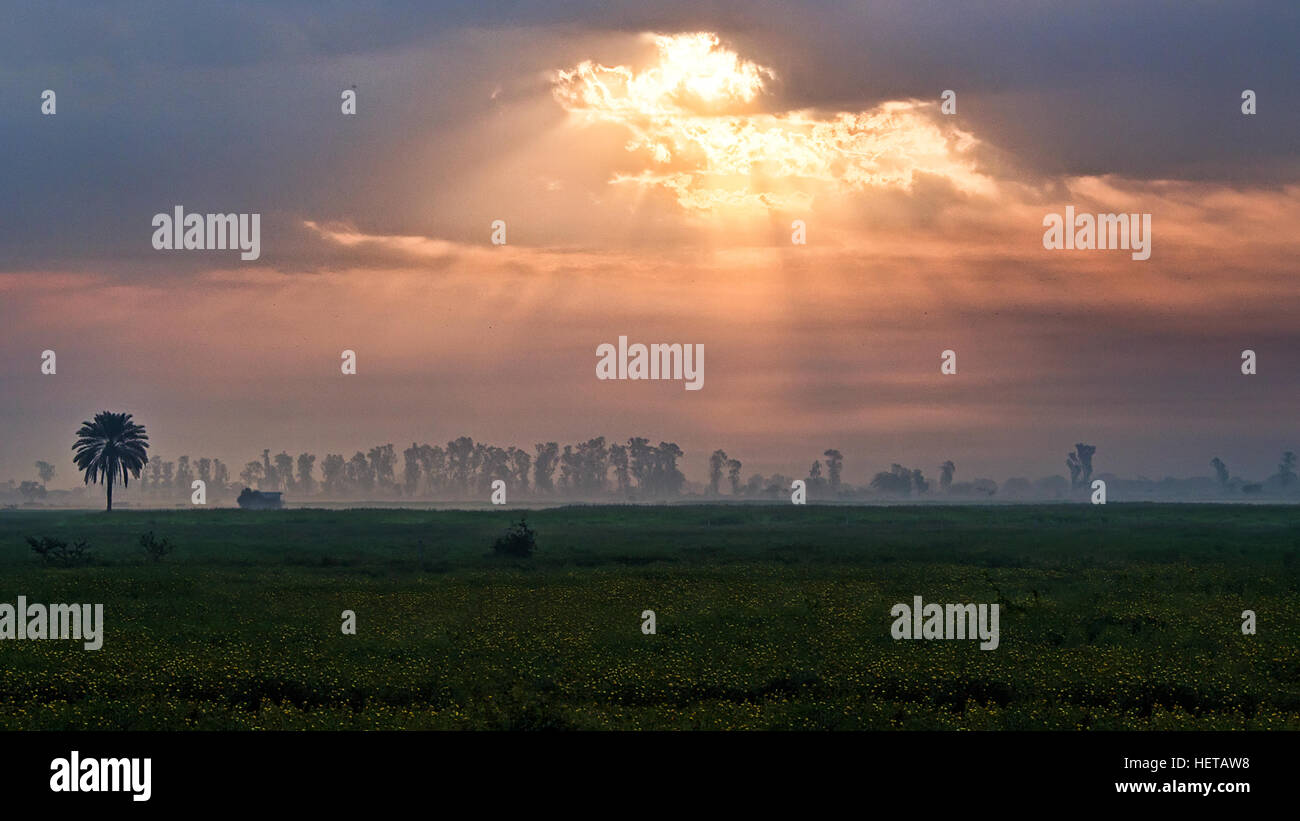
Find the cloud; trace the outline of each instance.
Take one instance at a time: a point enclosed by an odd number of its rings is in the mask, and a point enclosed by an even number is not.
[[[786,210],[809,207],[817,193],[890,189],[910,190],[922,175],[941,177],[963,193],[992,193],[992,181],[976,168],[973,150],[978,143],[972,135],[942,122],[934,104],[915,100],[886,101],[868,110],[821,115],[809,110],[769,112],[753,109],[777,73],[722,46],[716,33],[648,34],[657,51],[657,62],[639,72],[623,65],[609,67],[588,60],[554,74],[554,98],[581,123],[610,123],[631,133],[625,148],[645,160],[643,169],[615,174],[610,183],[666,188],[682,207],[693,210],[733,207]]]

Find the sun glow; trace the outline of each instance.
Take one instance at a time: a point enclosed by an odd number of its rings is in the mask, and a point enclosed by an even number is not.
[[[890,188],[910,190],[920,174],[944,178],[962,192],[988,194],[993,182],[976,170],[971,153],[977,142],[970,134],[941,123],[933,104],[914,100],[885,102],[865,112],[822,115],[810,110],[762,111],[761,101],[776,73],[723,47],[711,32],[652,36],[659,61],[639,72],[625,66],[610,67],[587,61],[554,74],[554,98],[582,123],[612,123],[632,133],[625,148],[648,161],[648,166],[635,173],[614,173],[610,183],[663,188],[671,191],[684,209],[707,211],[723,206],[782,210],[808,207],[816,195]]]

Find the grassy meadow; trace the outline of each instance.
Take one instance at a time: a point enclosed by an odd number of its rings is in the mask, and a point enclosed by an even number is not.
[[[75,641],[0,640],[0,729],[1300,729],[1300,509],[1285,506],[1112,504],[1106,505],[849,507],[772,505],[576,506],[527,512],[540,546],[533,559],[498,558],[490,545],[520,512],[387,510],[0,512],[0,601],[104,603],[104,648],[91,653]],[[1000,648],[983,652],[976,641],[894,641],[889,608],[916,595],[936,603],[1000,603]],[[86,539],[95,549],[89,565],[66,568],[44,566],[23,537]],[[149,530],[179,546],[159,563],[149,562],[137,541]],[[1242,635],[1241,611],[1258,613],[1258,635]],[[355,611],[357,635],[342,635],[340,613]],[[657,635],[642,634],[641,612],[656,611]]]

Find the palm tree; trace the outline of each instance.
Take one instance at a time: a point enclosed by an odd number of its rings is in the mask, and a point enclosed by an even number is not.
[[[85,421],[77,433],[78,438],[74,448],[74,462],[85,474],[85,484],[102,481],[107,485],[107,512],[112,510],[113,485],[119,477],[125,488],[132,473],[137,479],[147,460],[148,437],[143,426],[132,422],[132,414],[103,411],[95,415],[93,421]]]

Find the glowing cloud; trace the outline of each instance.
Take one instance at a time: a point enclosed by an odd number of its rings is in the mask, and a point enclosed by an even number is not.
[[[910,190],[920,173],[945,178],[962,192],[991,194],[993,182],[976,170],[971,152],[978,142],[970,134],[940,123],[933,104],[914,100],[886,102],[868,111],[821,116],[806,110],[771,113],[756,110],[757,102],[776,73],[723,48],[713,33],[650,35],[658,51],[658,62],[639,73],[625,66],[610,67],[587,61],[554,74],[554,98],[583,123],[615,123],[633,134],[625,148],[648,159],[652,165],[634,174],[614,174],[610,183],[668,188],[685,209],[708,210],[723,206],[782,209],[807,206],[816,194],[888,188]]]

